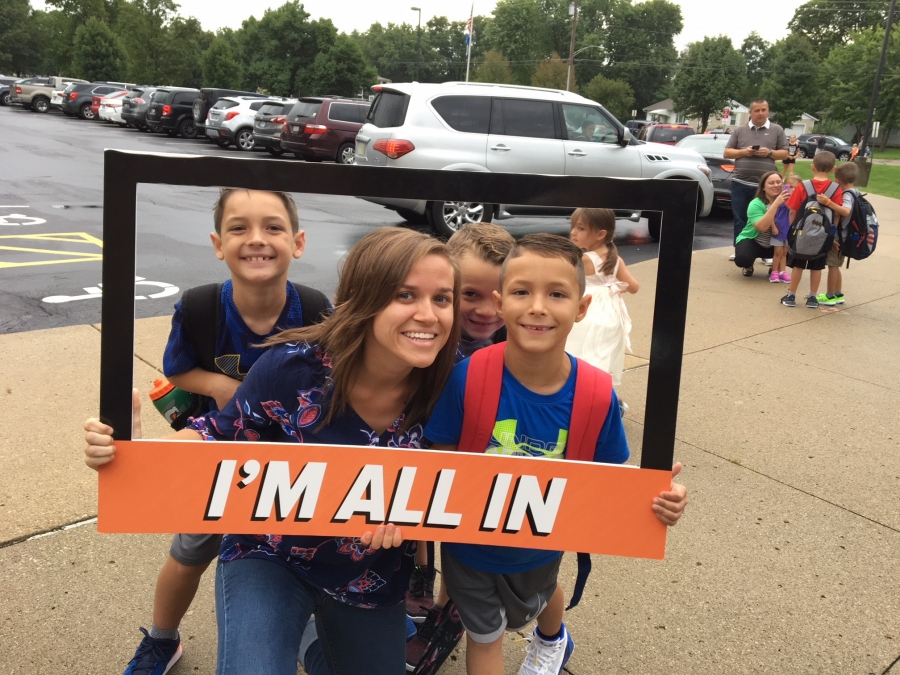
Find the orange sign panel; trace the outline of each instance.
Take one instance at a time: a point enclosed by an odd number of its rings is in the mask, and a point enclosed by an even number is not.
[[[671,472],[579,462],[456,452],[365,447],[255,443],[141,440],[116,442],[116,460],[100,469],[98,531],[109,533],[219,533],[360,536],[381,522],[400,525],[405,539],[487,544],[662,559],[665,552],[666,528],[651,510],[652,499],[671,484]]]

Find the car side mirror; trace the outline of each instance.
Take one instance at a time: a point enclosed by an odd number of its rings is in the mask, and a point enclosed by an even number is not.
[[[626,146],[630,144],[632,137],[631,131],[626,127],[621,131],[619,141],[619,145]]]

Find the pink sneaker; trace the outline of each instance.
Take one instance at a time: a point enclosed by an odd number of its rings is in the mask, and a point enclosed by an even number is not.
[[[773,270],[770,274],[769,281],[772,283],[779,283],[781,280],[778,272],[774,271]]]
[[[786,283],[790,283],[791,281],[791,276],[785,270],[784,272],[780,272],[778,275],[781,282]]]

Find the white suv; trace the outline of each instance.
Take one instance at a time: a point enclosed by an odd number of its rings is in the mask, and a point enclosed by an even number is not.
[[[208,112],[205,127],[207,137],[214,141],[221,147],[226,147],[232,143],[241,151],[252,151],[255,145],[253,131],[255,116],[262,106],[273,101],[286,102],[290,99],[273,97],[268,99],[256,97],[243,96],[221,97]]]
[[[570,92],[528,87],[453,82],[441,84],[392,84],[373,87],[376,95],[366,122],[356,137],[356,163],[360,165],[474,171],[638,178],[678,178],[698,181],[700,188],[698,215],[707,216],[713,204],[713,188],[707,163],[697,152],[660,144],[639,142],[600,104]],[[467,223],[524,215],[551,215],[546,209],[512,205],[466,204],[373,198],[369,200],[395,210],[409,221],[427,218],[438,233],[448,236]],[[650,235],[658,240],[661,218],[658,212],[647,212]]]

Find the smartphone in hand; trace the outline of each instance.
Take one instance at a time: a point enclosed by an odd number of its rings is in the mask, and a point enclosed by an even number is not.
[[[760,145],[753,145],[755,146],[751,146],[751,149],[755,151],[757,151],[760,149]]]

